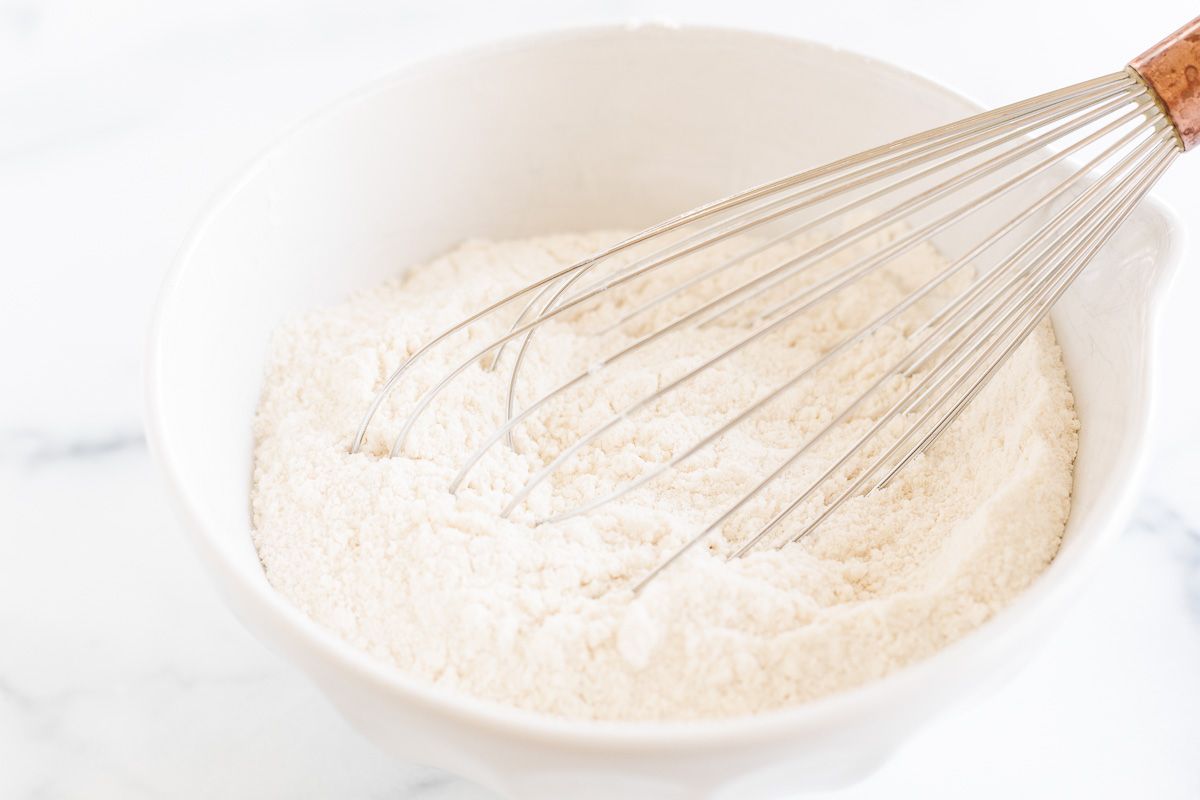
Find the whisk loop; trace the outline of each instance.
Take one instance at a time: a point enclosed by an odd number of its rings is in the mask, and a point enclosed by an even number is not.
[[[424,344],[389,376],[360,423],[349,450],[358,452],[381,405],[425,355],[476,323],[516,310],[504,333],[496,335],[427,388],[406,413],[390,450],[397,456],[424,412],[455,379],[487,358],[490,371],[509,367],[503,422],[468,454],[448,488],[459,492],[473,469],[502,439],[515,448],[514,431],[555,402],[671,336],[719,323],[741,333],[694,366],[622,406],[548,458],[509,498],[501,514],[508,517],[571,459],[724,361],[752,349],[811,310],[865,280],[932,239],[952,233],[973,242],[886,310],[797,369],[787,371],[776,386],[640,475],[540,521],[549,524],[596,510],[662,477],[901,319],[900,349],[861,395],[847,399],[836,415],[790,450],[784,459],[632,587],[638,592],[691,549],[721,529],[838,429],[868,408],[883,408],[851,446],[839,450],[811,483],[748,535],[737,531],[730,560],[751,554],[799,510],[810,507],[810,518],[776,541],[777,548],[801,540],[853,498],[881,490],[941,436],[1042,320],[1181,151],[1191,146],[1200,128],[1200,104],[1174,92],[1163,65],[1183,52],[1173,44],[1200,26],[1194,23],[1122,71],[977,115],[771,182],[676,216],[518,290],[454,325]],[[582,314],[616,293],[627,292],[674,266],[683,270],[679,277],[628,305],[610,304],[612,315],[592,336],[624,336],[624,344],[523,405],[518,404],[523,367],[539,329],[575,309]],[[732,255],[687,273],[688,260],[727,240],[745,244]],[[629,340],[634,324],[670,303],[693,303]],[[837,258],[877,237],[870,251],[843,264]],[[1030,198],[1013,212],[999,208],[1021,190]],[[796,240],[830,231],[819,243],[796,252]],[[1004,221],[980,226],[986,213]]]

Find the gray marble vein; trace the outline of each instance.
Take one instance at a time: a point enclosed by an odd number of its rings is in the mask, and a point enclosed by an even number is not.
[[[92,434],[76,437],[62,437],[51,432],[34,430],[22,430],[4,433],[0,430],[0,442],[4,443],[0,450],[0,454],[6,454],[28,468],[43,467],[60,461],[101,458],[127,450],[141,450],[145,448],[145,437],[140,428],[101,434]]]

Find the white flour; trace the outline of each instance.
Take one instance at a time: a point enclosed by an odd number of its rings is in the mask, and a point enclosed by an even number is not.
[[[886,329],[834,369],[825,370],[665,477],[590,514],[534,528],[533,521],[607,492],[677,453],[894,303],[944,263],[931,248],[910,253],[888,270],[802,316],[777,337],[720,366],[585,449],[505,521],[497,515],[514,492],[563,446],[645,393],[745,334],[732,322],[676,337],[647,359],[654,370],[629,365],[602,371],[589,389],[548,408],[517,431],[518,453],[501,443],[479,464],[457,498],[445,490],[467,453],[501,422],[508,371],[470,367],[414,429],[404,458],[382,459],[405,412],[430,383],[512,321],[500,320],[428,358],[379,413],[362,454],[347,454],[349,439],[385,376],[432,335],[498,297],[613,240],[611,233],[466,245],[401,278],[285,324],[274,340],[258,418],[253,497],[255,542],[271,583],[310,616],[378,659],[428,681],[495,701],[572,717],[618,719],[713,717],[762,711],[850,688],[926,656],[979,625],[1029,584],[1055,556],[1068,512],[1078,422],[1050,326],[1038,329],[948,432],[884,490],[852,500],[802,543],[728,562],[722,558],[794,497],[872,422],[856,418],[716,534],[633,598],[629,586],[712,520],[879,375],[909,322]],[[542,332],[529,352],[519,406],[578,373],[621,341],[584,335],[596,327],[586,315]],[[796,532],[821,506],[804,505],[782,529]],[[829,499],[854,476],[845,469],[821,494]],[[669,302],[653,316],[659,326],[683,307]],[[649,298],[673,281],[665,275],[641,293]],[[777,263],[779,248],[749,264]]]

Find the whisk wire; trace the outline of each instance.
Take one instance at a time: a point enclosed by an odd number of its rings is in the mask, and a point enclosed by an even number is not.
[[[690,536],[631,587],[637,592],[757,500],[780,506],[748,536],[737,536],[725,558],[746,557],[800,509],[810,508],[811,518],[776,541],[776,548],[800,541],[853,498],[887,489],[892,480],[943,435],[1107,243],[1159,176],[1196,137],[1180,133],[1177,112],[1134,67],[932,129],[769,182],[669,218],[506,295],[432,337],[387,375],[358,426],[349,451],[359,452],[382,405],[430,352],[483,321],[499,330],[415,395],[391,441],[390,456],[402,453],[411,431],[434,401],[470,367],[507,370],[502,422],[472,448],[449,485],[458,493],[474,468],[501,439],[517,450],[516,430],[559,398],[601,379],[607,371],[673,336],[723,323],[731,334],[701,340],[716,350],[646,393],[625,399],[598,424],[561,444],[508,498],[500,514],[507,518],[572,458],[728,359],[786,330],[810,311],[873,276],[903,269],[901,256],[956,230],[968,219],[996,211],[1019,189],[1066,172],[981,237],[901,296],[890,307],[831,345],[745,406],[629,480],[546,515],[538,524],[553,523],[596,510],[665,475],[889,328],[882,356],[873,357],[866,388],[792,448],[767,476],[760,476],[701,531]],[[524,403],[521,376],[540,330],[574,310],[604,318],[591,337],[619,336],[620,345]],[[820,460],[819,475],[782,503],[762,495],[805,458]],[[828,456],[821,455],[833,432],[863,422],[866,430]],[[647,288],[630,302],[604,303],[602,296],[641,283]],[[709,264],[697,259],[727,241],[735,243]],[[1068,173],[1062,165],[1076,156],[1085,162]],[[816,243],[787,249],[807,236]]]
[[[1092,96],[1088,92],[1120,91],[1136,84],[1127,72],[1118,72],[1048,93],[898,140],[831,163],[760,185],[726,198],[706,204],[643,230],[583,260],[544,277],[470,315],[426,342],[390,374],[368,408],[352,440],[350,452],[358,452],[368,429],[379,409],[407,372],[430,351],[464,329],[503,308],[513,301],[642,243],[692,223],[792,186],[928,142],[956,134],[966,129],[980,128],[1012,115]],[[523,328],[515,331],[508,341],[523,332]],[[396,455],[398,448],[394,446],[391,455]]]
[[[895,207],[813,249],[800,258],[789,260],[740,288],[755,288],[754,292],[740,301],[752,300],[792,277],[798,271],[818,263],[832,253],[858,242],[901,218],[924,208],[963,185],[981,179],[1048,144],[1095,121],[1128,102],[1129,97],[1120,96],[1082,113],[1079,117],[1020,145],[1009,152],[947,180],[920,195],[917,199]],[[437,395],[468,367],[505,343],[522,335],[531,337],[540,324],[603,293],[726,239],[764,224],[791,211],[785,207],[711,236],[704,241],[639,264],[584,289],[577,296],[555,304],[570,287],[598,262],[594,260],[569,277],[536,319],[512,329],[463,361],[420,399],[402,427],[391,451],[393,456],[399,452],[411,428]],[[991,143],[953,157],[945,164],[928,167],[909,180],[918,180],[935,174],[947,164],[960,163],[985,152],[993,146],[1018,139],[1048,121],[1056,122],[1080,112],[1072,107],[1050,113],[1048,120],[1035,122],[1004,134]],[[887,186],[821,216],[791,233],[788,238],[829,223],[905,184],[900,183]],[[508,413],[512,413],[512,396],[517,374],[515,369],[510,383]],[[528,345],[528,337],[518,353],[518,367]],[[718,312],[713,319],[735,308],[735,303]],[[1142,102],[1149,105],[1148,96]]]
[[[546,519],[545,522],[557,522],[595,509],[618,498],[658,477],[690,457],[794,387],[854,344],[862,340],[899,316],[973,263],[974,259],[1045,207],[1063,195],[1106,159],[1144,133],[1145,127],[1138,127],[1107,148],[1053,190],[999,228],[898,304],[873,320],[852,336],[848,337],[796,375],[702,438],[697,442],[645,474],[619,487],[608,494]],[[970,300],[980,288],[985,288],[1000,272],[996,271],[977,283],[965,299]],[[954,306],[953,301],[937,313],[941,313]],[[924,333],[925,327],[920,327],[913,335]],[[1025,247],[1031,247],[1036,240],[1031,240]],[[1023,253],[1019,251],[1012,258],[1019,258]],[[1132,160],[1136,152],[1127,157]]]
[[[1010,189],[1137,117],[1150,101],[1144,98],[1133,110],[1061,152],[1054,154],[989,192],[984,198],[962,207],[921,229],[916,230],[889,246],[813,287],[804,296],[801,305],[652,393],[622,408],[601,425],[593,429],[564,449],[517,491],[501,514],[507,516],[541,483],[581,449],[637,412],[711,368],[715,365],[775,331],[811,306],[923,241],[945,226],[1005,193]],[[597,362],[597,369],[588,371],[591,375],[652,341],[676,330],[733,294],[773,274],[782,267],[778,266],[717,299],[710,301],[611,357]],[[828,247],[821,245],[798,258],[785,261],[784,265],[801,260],[815,264],[828,255]],[[535,402],[539,408],[548,398],[588,378],[581,375]],[[800,302],[790,298],[784,305]],[[467,468],[475,462],[469,458]],[[490,437],[487,446],[495,439]],[[458,479],[451,486],[458,486]]]

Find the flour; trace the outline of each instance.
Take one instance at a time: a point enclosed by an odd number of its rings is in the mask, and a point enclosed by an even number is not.
[[[634,415],[570,459],[505,521],[499,514],[513,494],[572,440],[744,336],[745,314],[770,306],[772,296],[617,366],[601,368],[600,359],[695,305],[695,296],[671,299],[618,335],[594,336],[596,321],[632,308],[680,280],[664,273],[629,293],[607,292],[598,311],[566,314],[533,339],[521,374],[518,409],[579,373],[591,374],[585,387],[542,409],[515,430],[515,449],[498,442],[472,472],[456,497],[445,490],[468,454],[501,424],[514,347],[493,373],[477,363],[466,370],[414,428],[401,458],[384,458],[407,411],[434,381],[512,323],[511,314],[431,352],[381,409],[359,455],[346,452],[362,414],[389,373],[432,336],[507,292],[608,244],[614,235],[598,233],[496,243],[474,242],[332,308],[308,313],[283,325],[274,338],[257,420],[253,495],[254,540],[270,582],[297,607],[356,647],[422,680],[498,702],[575,718],[676,719],[757,713],[860,685],[927,656],[981,624],[1027,586],[1055,556],[1068,513],[1078,422],[1050,325],[1041,326],[938,442],[883,490],[852,499],[803,542],[774,550],[778,536],[796,532],[858,474],[851,463],[785,522],[770,542],[744,559],[723,558],[788,504],[887,408],[883,400],[865,409],[636,597],[629,588],[682,543],[704,528],[889,367],[921,317],[899,319],[668,474],[592,512],[547,525],[535,522],[608,493],[671,458],[904,297],[946,263],[932,248],[919,249]],[[783,244],[696,288],[712,293],[813,244]],[[847,263],[897,234],[889,230],[828,266]],[[717,248],[686,268],[701,271],[730,253]],[[819,269],[779,291],[821,278]]]

